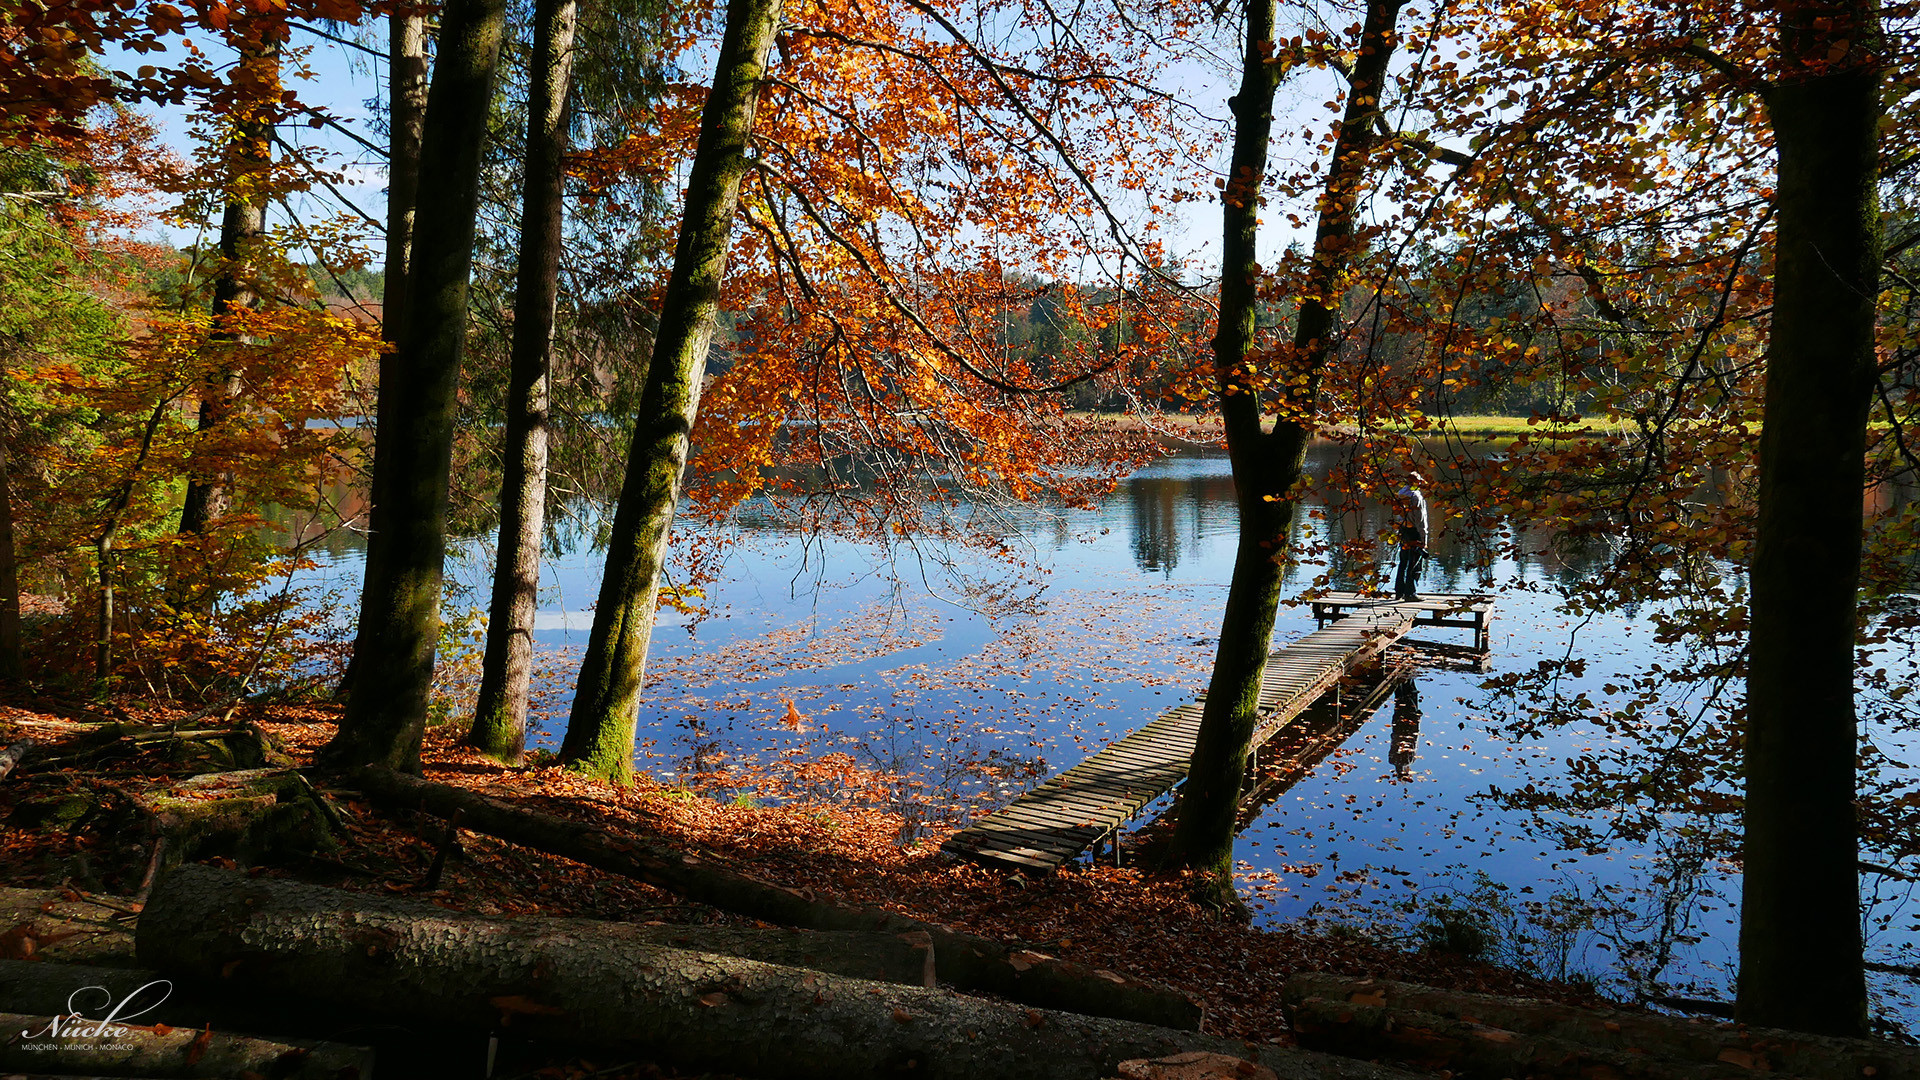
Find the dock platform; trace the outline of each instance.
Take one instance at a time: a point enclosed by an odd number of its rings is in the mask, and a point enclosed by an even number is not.
[[[941,846],[953,855],[986,865],[1025,871],[1052,871],[1116,832],[1148,805],[1185,779],[1205,702],[1194,701],[1176,707],[955,834]],[[1489,598],[1449,596],[1407,601],[1333,593],[1322,616],[1321,600],[1313,603],[1322,627],[1272,653],[1263,671],[1259,718],[1253,741],[1256,746],[1289,723],[1359,665],[1380,654],[1417,625],[1477,625],[1476,643],[1484,641],[1491,604]],[[1480,620],[1477,624],[1460,622],[1470,616]]]
[[[1372,595],[1350,592],[1328,592],[1308,601],[1315,621],[1323,627],[1353,615],[1385,607],[1398,610],[1409,609],[1414,611],[1414,627],[1427,626],[1470,629],[1474,632],[1472,646],[1461,646],[1484,655],[1490,648],[1490,626],[1494,605],[1493,596],[1486,594],[1422,594],[1418,600],[1406,601],[1383,595]]]

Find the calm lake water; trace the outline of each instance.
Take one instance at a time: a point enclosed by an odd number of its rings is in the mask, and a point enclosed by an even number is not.
[[[1228,463],[1220,452],[1190,451],[1152,462],[1092,509],[1018,508],[1003,529],[1020,562],[940,547],[886,550],[800,534],[751,503],[721,538],[729,543],[720,576],[706,587],[705,618],[665,613],[652,647],[638,753],[641,766],[668,780],[699,781],[721,797],[769,798],[756,773],[824,797],[853,797],[854,782],[835,762],[903,774],[883,795],[915,820],[983,812],[1204,688],[1232,559],[1236,521]],[[1552,975],[1588,975],[1614,994],[1731,998],[1739,880],[1704,837],[1710,824],[1677,816],[1645,843],[1605,839],[1579,851],[1562,847],[1552,815],[1508,807],[1494,792],[1565,786],[1570,760],[1605,756],[1617,735],[1578,726],[1518,739],[1482,688],[1484,679],[1575,650],[1589,666],[1560,690],[1603,698],[1603,688],[1662,659],[1649,631],[1626,614],[1574,621],[1557,611],[1556,587],[1587,568],[1549,553],[1475,568],[1471,543],[1443,530],[1421,587],[1428,592],[1490,589],[1498,596],[1489,674],[1427,666],[1413,676],[1417,692],[1388,702],[1265,808],[1237,842],[1248,897],[1264,922],[1310,917],[1365,924],[1413,943],[1441,934],[1491,937],[1495,956]],[[572,652],[584,643],[598,584],[598,554],[578,547],[551,565],[536,634],[549,668],[533,744],[558,747],[572,681]],[[1907,965],[1919,934],[1906,887],[1884,879],[1868,913],[1870,958]],[[1334,538],[1385,532],[1379,508],[1355,504],[1300,526]],[[484,545],[472,543],[453,568],[458,606],[485,605]],[[1906,978],[1874,974],[1877,1010],[1902,1024],[1914,1020]],[[358,553],[336,549],[309,583],[349,594],[357,585]],[[1314,629],[1305,608],[1282,609],[1275,645]],[[1327,567],[1307,564],[1290,584],[1297,593]],[[1426,629],[1419,636],[1464,642],[1463,631]]]

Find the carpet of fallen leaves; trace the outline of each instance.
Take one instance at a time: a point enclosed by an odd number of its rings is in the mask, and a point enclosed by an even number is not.
[[[1242,1039],[1288,1041],[1278,993],[1290,973],[1314,970],[1380,976],[1460,989],[1586,1001],[1583,989],[1545,983],[1450,955],[1403,951],[1352,933],[1260,929],[1221,918],[1190,901],[1181,879],[1128,868],[1080,865],[1049,876],[1027,878],[961,863],[939,852],[939,831],[901,844],[912,832],[897,815],[828,802],[797,801],[770,806],[723,803],[643,777],[629,789],[586,780],[552,765],[509,769],[456,745],[456,729],[430,728],[424,755],[424,777],[720,858],[757,877],[852,905],[884,908],[1093,965],[1160,980],[1204,1002],[1210,1032]],[[301,856],[266,871],[334,887],[418,896],[448,907],[492,915],[542,914],[678,922],[726,922],[732,917],[630,880],[462,830],[436,889],[425,881],[446,824],[423,815],[391,814],[316,776],[339,808],[348,835],[338,853]],[[131,699],[83,704],[43,700],[0,706],[0,747],[24,737],[37,742],[28,763],[0,783],[0,819],[24,802],[82,791],[106,803],[191,770],[144,751],[76,766],[35,770],[30,762],[55,758],[106,722],[198,728],[252,722],[272,736],[303,766],[333,733],[337,709],[311,704],[245,705],[227,718]],[[0,883],[135,894],[149,871],[149,843],[122,830],[92,828],[84,818],[57,826],[6,829],[0,836]],[[539,1075],[587,1075],[574,1063]]]

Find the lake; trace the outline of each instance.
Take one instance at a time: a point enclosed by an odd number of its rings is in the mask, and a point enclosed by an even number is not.
[[[906,815],[901,842],[919,842],[922,828],[991,809],[1205,687],[1235,543],[1233,485],[1223,452],[1194,449],[1153,461],[1090,509],[1017,507],[995,527],[1016,559],[934,544],[883,549],[797,532],[760,504],[747,503],[725,531],[698,530],[695,540],[722,568],[705,587],[704,617],[663,611],[650,658],[638,753],[640,768],[728,799],[810,797],[881,801]],[[1237,841],[1245,894],[1262,922],[1308,918],[1355,924],[1414,943],[1445,941],[1553,976],[1587,976],[1619,996],[1731,997],[1740,879],[1723,857],[1728,821],[1662,812],[1648,834],[1502,793],[1566,790],[1575,762],[1605,762],[1628,741],[1658,742],[1663,733],[1599,723],[1533,730],[1482,684],[1572,650],[1589,663],[1557,689],[1594,698],[1667,656],[1637,613],[1573,619],[1558,611],[1557,589],[1589,566],[1543,541],[1521,561],[1484,559],[1485,543],[1441,526],[1422,590],[1495,592],[1490,672],[1432,665],[1266,807]],[[550,565],[536,632],[545,672],[531,744],[558,747],[572,681],[572,652],[585,642],[598,585],[598,556],[577,544]],[[1878,890],[1866,909],[1870,959],[1909,966],[1920,929],[1900,881],[1869,878]],[[1385,536],[1384,510],[1357,500],[1300,520],[1301,537]],[[452,569],[455,607],[486,606],[485,544],[467,543]],[[349,595],[357,586],[358,552],[336,546],[306,583]],[[1905,977],[1872,974],[1877,1013],[1907,1024],[1914,1014]],[[1276,645],[1315,628],[1305,607],[1282,608]],[[1307,563],[1289,581],[1296,594],[1329,568]],[[1319,446],[1309,467],[1324,471],[1331,449]],[[1676,712],[1701,707],[1677,690]],[[1439,641],[1465,631],[1421,630]]]

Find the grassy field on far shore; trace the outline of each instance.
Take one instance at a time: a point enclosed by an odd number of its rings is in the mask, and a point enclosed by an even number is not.
[[[1618,426],[1601,419],[1584,419],[1573,425],[1552,426],[1521,416],[1469,415],[1433,418],[1433,426],[1418,434],[1423,438],[1455,437],[1498,441],[1514,439],[1524,435],[1539,439],[1583,438],[1603,435],[1619,430]],[[1067,414],[1072,419],[1108,423],[1124,429],[1173,431],[1188,437],[1210,434],[1216,437],[1220,434],[1221,420],[1217,415],[1206,413],[1115,413],[1074,411]]]

